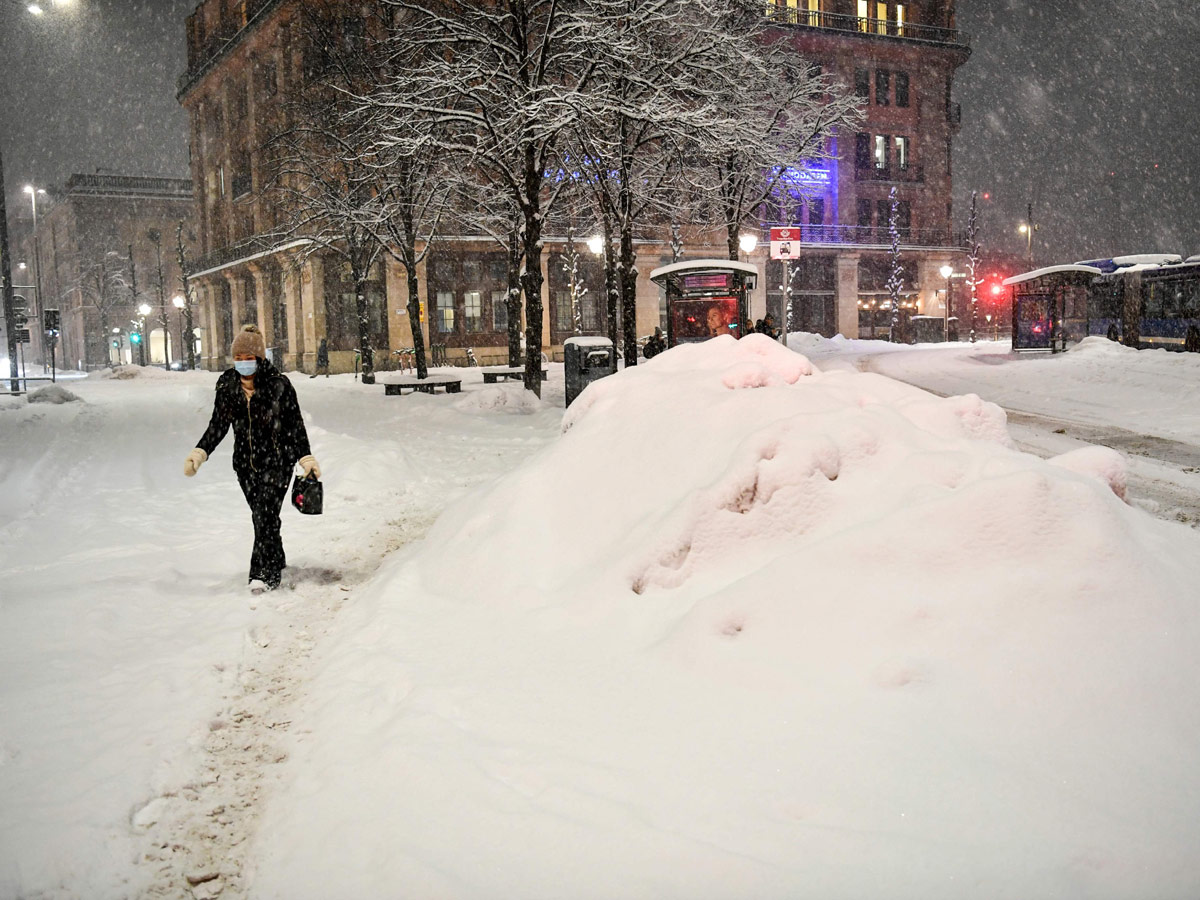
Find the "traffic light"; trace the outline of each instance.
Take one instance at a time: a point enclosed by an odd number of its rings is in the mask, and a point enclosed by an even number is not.
[[[119,349],[120,347],[120,341],[115,339],[112,342],[112,347],[115,348]]]
[[[140,344],[142,339],[141,334],[137,332],[130,333],[130,342],[133,344]]]
[[[44,330],[48,332],[57,332],[60,328],[60,311],[57,309],[43,309]]]

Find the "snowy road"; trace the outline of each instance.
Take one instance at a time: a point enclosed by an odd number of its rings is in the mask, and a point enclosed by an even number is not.
[[[846,351],[831,346],[827,355],[813,354],[822,364],[830,368],[847,367],[888,376],[944,397],[967,390],[1000,405],[1007,413],[1011,434],[1021,449],[1048,458],[1089,445],[1107,446],[1126,456],[1129,469],[1130,501],[1163,519],[1184,522],[1200,529],[1200,435],[1189,440],[1161,436],[1178,417],[1189,422],[1196,415],[1195,361],[1190,357],[1162,352],[1131,357],[1120,348],[1116,355],[1122,362],[1147,363],[1164,373],[1161,390],[1153,392],[1155,401],[1177,402],[1176,413],[1145,424],[1154,430],[1149,433],[1096,421],[1107,417],[1123,422],[1148,404],[1146,394],[1126,395],[1116,371],[1110,385],[1093,385],[1098,395],[1073,403],[1069,392],[1058,393],[1023,370],[1030,369],[995,345],[952,345],[912,350],[874,342],[853,342]],[[1061,361],[1069,367],[1069,357],[1033,357],[1033,363],[1043,369]],[[1173,363],[1182,371],[1178,377],[1169,371]],[[1172,376],[1188,379],[1171,386]],[[1104,408],[1105,394],[1114,409]],[[1185,429],[1180,436],[1192,437]]]

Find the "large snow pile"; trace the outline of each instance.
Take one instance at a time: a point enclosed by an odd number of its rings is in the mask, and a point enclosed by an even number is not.
[[[123,365],[99,370],[90,373],[90,377],[105,379],[127,380],[134,379],[161,379],[178,380],[178,373],[174,373],[158,366]]]
[[[680,347],[588,388],[566,415],[562,438],[511,473],[449,508],[419,550],[394,560],[371,592],[362,592],[318,662],[280,791],[262,821],[256,897],[757,897],[881,898],[1194,896],[1200,889],[1200,799],[1196,563],[1187,529],[1152,520],[1121,502],[1111,456],[1048,463],[1012,450],[1001,410],[972,396],[943,400],[871,374],[821,372],[766,337]]]
[[[79,397],[59,385],[50,385],[31,392],[28,396],[28,403],[44,403],[58,405],[80,401]]]

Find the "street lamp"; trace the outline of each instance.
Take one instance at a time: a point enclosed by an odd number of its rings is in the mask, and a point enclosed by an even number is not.
[[[152,307],[146,303],[142,303],[138,308],[140,317],[137,323],[140,338],[139,342],[139,349],[140,365],[145,366],[147,357],[145,327],[145,317],[151,313]]]
[[[35,298],[34,310],[39,323],[43,321],[45,305],[42,293],[41,276],[40,247],[38,220],[38,196],[46,196],[46,191],[28,183],[23,189],[24,193],[28,194],[31,201],[33,218],[34,254],[34,276]],[[43,364],[45,372],[47,364],[44,353],[45,349],[45,341],[41,341],[43,348]]]
[[[742,251],[748,255],[754,251],[758,244],[759,240],[758,236],[752,233],[742,233],[739,238],[739,246]]]
[[[172,303],[179,312],[180,340],[179,351],[179,358],[182,368],[186,367],[186,362],[185,349],[188,345],[185,333],[184,312],[183,312],[186,305],[186,299],[181,295],[177,295],[172,299]]]
[[[1025,237],[1027,241],[1027,254],[1030,267],[1032,270],[1033,264],[1032,239],[1035,232],[1040,230],[1040,225],[1033,223],[1032,204],[1029,204],[1027,211],[1027,220],[1018,226],[1018,233]]]
[[[598,256],[602,255],[604,250],[604,238],[598,234],[588,239],[587,244],[588,249],[593,255]]]
[[[946,281],[946,294],[944,306],[944,341],[949,342],[949,322],[951,303],[951,293],[952,285],[953,267],[949,265],[944,265],[939,269],[939,273]]]

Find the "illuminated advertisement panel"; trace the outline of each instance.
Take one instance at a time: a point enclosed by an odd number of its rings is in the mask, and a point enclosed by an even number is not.
[[[738,338],[741,333],[738,318],[738,302],[736,297],[723,296],[699,299],[686,299],[674,300],[670,305],[671,326],[675,343],[699,342],[724,334],[730,334]]]
[[[730,280],[731,276],[727,273],[704,273],[684,276],[682,280],[682,287],[684,291],[691,291],[714,290],[726,291],[730,289]]]

